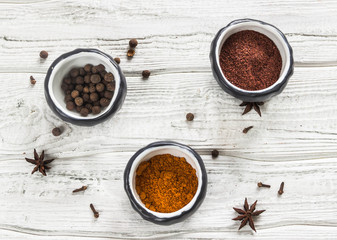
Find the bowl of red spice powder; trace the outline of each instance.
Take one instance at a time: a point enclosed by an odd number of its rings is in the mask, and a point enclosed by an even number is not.
[[[191,148],[185,145],[176,142],[168,141],[161,141],[152,143],[136,152],[129,161],[125,169],[124,176],[124,187],[133,208],[140,214],[142,218],[156,224],[165,225],[173,224],[182,221],[194,213],[199,207],[205,198],[207,186],[207,174],[201,157]]]
[[[285,36],[279,29],[272,25],[258,20],[248,19],[240,19],[231,22],[217,33],[211,44],[210,58],[213,75],[223,90],[233,96],[246,102],[262,102],[267,100],[283,91],[293,73],[294,67],[294,63],[292,49]]]

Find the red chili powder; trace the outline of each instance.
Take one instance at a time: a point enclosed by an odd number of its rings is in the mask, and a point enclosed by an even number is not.
[[[250,90],[259,90],[264,89],[274,84],[278,80],[281,71],[282,61],[279,51],[273,41],[263,34],[250,30],[246,30],[235,33],[228,38],[223,45],[220,55],[220,66],[226,78],[233,84],[241,89]]]

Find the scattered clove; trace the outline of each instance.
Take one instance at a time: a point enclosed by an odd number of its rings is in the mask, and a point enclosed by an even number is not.
[[[281,195],[285,192],[283,190],[284,188],[284,182],[282,182],[278,191],[278,194]]]
[[[263,187],[270,188],[271,186],[267,184],[263,184],[262,182],[259,182],[257,183],[258,187]]]
[[[94,214],[94,217],[97,218],[99,217],[99,211],[98,213],[91,202],[90,207],[91,209]]]
[[[249,126],[249,127],[244,128],[242,132],[245,134],[248,133],[249,130],[253,128],[253,126]]]
[[[83,186],[80,188],[76,189],[72,191],[74,193],[82,191],[85,191],[87,188],[87,186]]]

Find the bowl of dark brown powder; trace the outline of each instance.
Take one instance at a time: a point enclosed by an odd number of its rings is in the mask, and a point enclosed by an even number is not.
[[[202,160],[198,154],[188,146],[174,142],[164,141],[153,143],[139,150],[130,160],[125,169],[124,176],[124,187],[132,206],[144,219],[157,224],[167,225],[179,222],[185,219],[196,211],[201,204],[206,195],[207,179],[206,171]]]
[[[283,91],[293,73],[293,56],[292,49],[283,33],[273,25],[261,21],[250,19],[240,19],[232,22],[217,33],[211,45],[210,57],[213,74],[218,83],[223,89],[227,93],[246,102],[262,102],[267,100]]]

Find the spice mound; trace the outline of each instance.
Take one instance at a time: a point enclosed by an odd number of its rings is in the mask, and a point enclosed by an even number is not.
[[[136,190],[141,200],[147,208],[153,211],[163,213],[169,213],[174,212],[182,208],[190,202],[196,193],[198,185],[198,179],[196,175],[196,170],[187,162],[185,158],[175,156],[168,154],[164,154],[162,155],[157,155],[151,158],[147,161],[142,162],[138,167],[136,173]]]
[[[264,89],[274,84],[278,79],[280,75],[282,65],[282,61],[280,53],[273,41],[263,34],[250,30],[244,30],[231,35],[225,42],[222,47],[220,54],[220,66],[226,78],[234,85],[242,89],[251,91]]]
[[[87,63],[84,67],[80,68],[75,68],[71,69],[69,73],[65,76],[61,85],[61,89],[64,91],[65,95],[66,108],[71,111],[75,110],[81,114],[79,115],[86,117],[89,113],[95,114],[99,114],[103,108],[107,107],[113,97],[115,89],[115,81],[114,76],[111,72],[107,72],[104,65],[100,64],[96,66]]]

